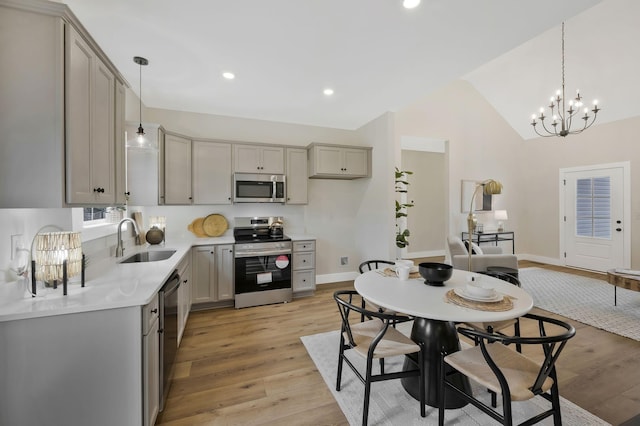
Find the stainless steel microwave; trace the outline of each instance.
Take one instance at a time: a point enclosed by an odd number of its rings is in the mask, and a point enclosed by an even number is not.
[[[233,178],[233,203],[285,203],[286,199],[286,182],[285,175],[277,174],[234,173]]]

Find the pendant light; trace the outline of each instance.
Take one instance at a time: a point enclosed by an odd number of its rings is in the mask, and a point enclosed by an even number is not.
[[[133,62],[139,65],[139,125],[136,133],[135,142],[131,141],[126,145],[130,147],[148,149],[156,149],[151,143],[145,136],[144,129],[142,125],[142,67],[146,66],[150,63],[146,58],[138,56],[133,57]]]

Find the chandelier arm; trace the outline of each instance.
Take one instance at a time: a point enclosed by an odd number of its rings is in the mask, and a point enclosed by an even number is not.
[[[541,123],[543,127],[546,132],[551,134],[552,135],[556,136],[558,135],[557,130],[557,126],[554,126],[554,130],[552,131],[549,130],[546,126],[543,120],[541,120]]]

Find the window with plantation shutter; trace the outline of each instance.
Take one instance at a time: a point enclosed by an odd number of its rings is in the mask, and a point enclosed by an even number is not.
[[[576,181],[576,235],[580,237],[589,237],[596,238],[611,239],[611,185],[610,176],[600,177],[578,179]]]

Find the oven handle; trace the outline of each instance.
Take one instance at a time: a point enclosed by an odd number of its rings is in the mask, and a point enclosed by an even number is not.
[[[287,254],[291,254],[291,249],[274,249],[276,250],[256,251],[245,251],[239,252],[235,249],[235,258],[240,258],[260,256],[282,255]]]

